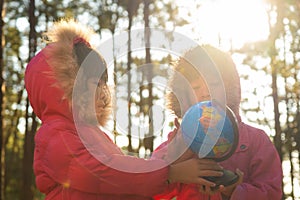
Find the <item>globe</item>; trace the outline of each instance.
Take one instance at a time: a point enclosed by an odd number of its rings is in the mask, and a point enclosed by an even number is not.
[[[238,132],[237,121],[235,116],[228,106],[223,106],[215,101],[203,101],[197,103],[189,108],[182,118],[181,127],[183,138],[186,143],[193,152],[197,154],[201,158],[210,158],[219,161],[225,160],[231,156],[235,150],[238,142]]]

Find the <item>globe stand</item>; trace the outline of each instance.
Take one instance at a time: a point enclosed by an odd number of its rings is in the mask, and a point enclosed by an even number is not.
[[[226,186],[231,185],[237,182],[239,178],[239,176],[235,173],[229,170],[223,170],[223,176],[219,177],[205,177],[206,180],[210,181],[215,183],[216,185],[215,187],[211,187],[212,190],[218,189],[220,185]]]
[[[202,124],[200,119],[203,115],[203,107],[209,107],[210,111],[214,110],[218,116],[225,115],[225,122],[222,127],[221,134],[226,134],[232,136],[232,143],[230,149],[220,156],[210,155],[203,157],[214,160],[217,162],[223,161],[229,158],[235,151],[237,147],[238,143],[238,136],[239,134],[236,117],[232,110],[227,106],[224,107],[215,100],[211,101],[200,102],[192,106],[183,117],[182,121],[181,126],[183,133],[184,138],[190,146],[191,150],[198,154],[199,154],[200,148],[203,142],[203,135],[201,140],[201,135],[205,134],[209,135],[211,133],[203,131],[208,128]],[[221,185],[227,186],[236,183],[240,177],[237,174],[229,170],[224,169],[222,177],[202,177],[207,180],[215,183],[217,185],[211,189],[213,190],[217,189]],[[213,118],[213,113],[210,113],[211,118]],[[211,124],[209,122],[209,128],[211,128]],[[224,126],[228,126],[225,128]]]
[[[226,111],[226,115],[229,119],[232,125],[234,140],[230,151],[225,155],[219,158],[214,158],[215,161],[219,162],[227,159],[233,154],[237,147],[238,143],[238,133],[239,133],[237,125],[237,121],[235,115],[232,110],[228,107],[226,105],[226,108],[224,110]],[[212,190],[218,189],[220,185],[227,186],[231,185],[237,182],[239,178],[239,176],[235,173],[229,170],[224,169],[223,172],[223,176],[219,177],[207,177],[204,179],[211,181],[215,183],[217,185],[214,187],[212,187]],[[214,103],[214,104],[220,106],[215,100]]]

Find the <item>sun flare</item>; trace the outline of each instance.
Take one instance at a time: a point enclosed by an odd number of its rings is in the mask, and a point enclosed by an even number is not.
[[[268,16],[266,11],[266,7],[262,0],[220,0],[206,1],[200,1],[201,6],[197,8],[191,6],[190,12],[193,19],[191,26],[196,34],[195,38],[201,40],[201,42],[210,43],[228,48],[228,46],[238,48],[247,42],[252,42],[265,39],[269,36]]]

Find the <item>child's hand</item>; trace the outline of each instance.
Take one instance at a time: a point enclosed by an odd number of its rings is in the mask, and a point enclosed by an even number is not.
[[[239,177],[239,180],[235,183],[226,187],[222,185],[220,186],[219,190],[222,194],[223,195],[227,197],[230,197],[237,186],[238,185],[242,183],[243,181],[243,176],[244,176],[243,172],[238,169],[236,169],[236,173]]]
[[[219,189],[220,187],[222,186],[217,187],[218,189],[212,189],[212,187],[204,185],[199,185],[199,187],[198,187],[200,192],[204,194],[211,195],[213,195],[220,192]]]
[[[203,178],[201,177],[210,176],[221,176],[223,175],[222,168],[219,164],[212,160],[208,159],[197,159],[193,158],[185,161],[174,164],[171,165],[169,171],[169,182],[192,183],[204,185],[210,187],[214,187],[216,184]]]
[[[204,194],[211,195],[213,195],[219,192],[221,192],[223,196],[228,197],[230,197],[232,193],[236,187],[238,185],[242,183],[243,179],[243,172],[242,172],[238,169],[237,168],[236,172],[239,177],[239,180],[235,183],[226,187],[223,185],[221,185],[217,188],[219,189],[210,189],[212,188],[205,185],[200,185],[199,187],[199,191]]]
[[[168,134],[168,142],[169,142],[173,139],[174,139],[178,131],[179,128],[180,130],[180,124],[177,117],[176,119],[175,117],[174,122],[175,127],[173,131]]]

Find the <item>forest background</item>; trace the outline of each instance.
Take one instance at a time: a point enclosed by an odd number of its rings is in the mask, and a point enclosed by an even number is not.
[[[43,199],[43,195],[36,189],[32,166],[35,133],[41,123],[32,111],[24,87],[24,71],[29,60],[45,45],[42,41],[42,33],[60,18],[72,17],[94,28],[99,37],[93,39],[96,44],[109,40],[114,43],[113,36],[125,30],[128,34],[125,44],[129,50],[125,55],[117,57],[118,50],[112,46],[113,59],[111,84],[115,85],[116,105],[115,115],[118,120],[118,110],[125,107],[126,113],[122,112],[122,120],[126,122],[121,130],[116,119],[107,128],[113,132],[112,139],[126,152],[132,152],[141,157],[147,157],[156,146],[166,138],[166,132],[174,127],[168,112],[163,109],[158,109],[157,105],[163,105],[166,88],[150,83],[155,79],[167,79],[170,63],[177,57],[166,52],[162,53],[146,48],[138,53],[130,51],[130,44],[134,39],[130,34],[132,30],[149,27],[183,34],[200,43],[208,43],[229,52],[235,61],[241,76],[242,92],[241,114],[243,120],[265,130],[273,142],[281,158],[284,171],[283,187],[285,192],[281,199],[300,200],[300,194],[300,76],[300,0],[254,0],[250,2],[259,2],[262,10],[244,13],[237,6],[251,1],[219,0],[184,1],[180,0],[80,0],[76,1],[66,0],[0,0],[0,88],[0,145],[1,149],[0,156],[0,200],[9,199],[20,199],[24,200]],[[153,76],[148,76],[137,69],[144,63],[154,63],[149,72]],[[224,16],[231,16],[224,19],[232,22],[219,29],[225,23],[220,22]],[[160,122],[153,118],[153,113],[158,113]],[[245,30],[251,37],[243,39],[246,33],[239,30]],[[259,26],[263,20],[266,24],[263,28]],[[210,15],[205,15],[208,11],[202,8],[209,8]],[[262,11],[263,15],[258,14]]]

